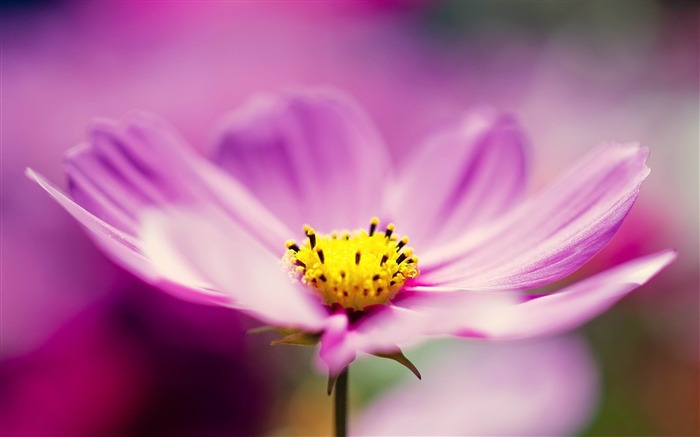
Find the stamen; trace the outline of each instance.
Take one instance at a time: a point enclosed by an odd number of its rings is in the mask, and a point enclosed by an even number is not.
[[[398,294],[407,280],[417,277],[419,273],[417,267],[418,259],[410,248],[406,248],[409,239],[395,236],[395,225],[391,223],[387,225],[384,232],[377,233],[379,219],[375,216],[370,222],[369,232],[361,230],[350,232],[341,230],[326,234],[319,234],[309,225],[304,225],[304,232],[307,238],[301,245],[290,239],[285,244],[287,251],[285,256],[292,274],[302,283],[319,294],[328,306],[339,305],[348,309],[361,310],[372,305],[386,304]]]
[[[401,250],[408,242],[408,237],[406,237],[404,236],[398,243],[396,247],[396,250],[397,252]]]
[[[396,261],[397,265],[400,264],[406,259],[407,255],[405,253],[401,253],[399,257],[398,257]]]
[[[295,252],[299,252],[300,249],[298,245],[292,240],[288,240],[285,244],[286,248]]]
[[[404,260],[407,258],[411,259],[413,254],[413,250],[409,248],[410,249],[406,249],[397,259],[397,264],[399,264]]]
[[[316,244],[316,238],[315,231],[311,228],[310,227],[306,233],[306,234],[309,240],[310,248],[313,250]]]
[[[394,224],[392,223],[386,226],[385,234],[386,238],[390,238],[395,228]]]
[[[370,222],[369,234],[368,234],[370,237],[373,236],[379,223],[379,219],[377,217],[373,217]]]

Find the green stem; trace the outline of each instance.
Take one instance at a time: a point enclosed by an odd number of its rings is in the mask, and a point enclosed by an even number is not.
[[[335,437],[347,437],[347,415],[348,407],[347,403],[348,399],[348,368],[346,367],[338,377],[335,386]]]

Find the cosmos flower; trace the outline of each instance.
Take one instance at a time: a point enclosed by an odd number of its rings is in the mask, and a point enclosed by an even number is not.
[[[320,360],[336,375],[356,358],[358,352],[396,357],[402,346],[432,335],[452,335],[490,340],[509,340],[544,336],[571,329],[597,315],[657,273],[674,259],[675,251],[665,251],[631,261],[546,295],[534,289],[561,279],[578,269],[610,240],[631,207],[649,170],[645,163],[649,151],[634,144],[607,143],[598,149],[544,190],[527,197],[527,151],[523,135],[512,117],[486,111],[472,112],[436,133],[419,149],[401,156],[396,168],[371,122],[350,99],[327,89],[256,98],[224,122],[209,159],[197,155],[162,119],[136,112],[118,122],[95,121],[88,142],[68,151],[66,165],[70,198],[30,169],[28,173],[87,228],[94,241],[115,261],[155,285],[190,300],[220,304],[239,309],[287,334],[280,342],[321,344]]]

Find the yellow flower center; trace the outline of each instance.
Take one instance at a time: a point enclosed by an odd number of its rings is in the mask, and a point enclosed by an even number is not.
[[[315,230],[307,225],[303,228],[308,240],[302,245],[297,245],[293,240],[286,243],[287,251],[284,257],[294,276],[304,284],[315,289],[328,305],[338,304],[349,309],[361,310],[367,306],[387,303],[395,296],[407,280],[418,276],[417,259],[412,249],[406,247],[408,237],[398,238],[394,233],[394,225],[390,223],[382,234],[376,232],[380,220],[376,217],[371,220],[369,231],[361,230],[353,232],[334,232],[329,235],[316,234]]]

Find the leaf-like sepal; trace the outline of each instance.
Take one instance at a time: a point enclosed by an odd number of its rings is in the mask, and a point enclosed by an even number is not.
[[[372,355],[382,358],[390,359],[395,361],[402,365],[411,371],[419,380],[422,379],[421,375],[419,371],[413,363],[405,356],[401,350],[397,348],[395,351],[382,353],[375,353]]]
[[[339,375],[334,375],[329,373],[328,377],[327,388],[327,392],[329,396],[331,395]]]
[[[275,332],[285,336],[288,335],[299,332],[299,330],[295,329],[281,328],[273,326],[262,326],[254,328],[247,329],[246,334],[250,335],[254,335],[261,334],[268,332]]]
[[[318,344],[320,340],[320,334],[316,333],[309,333],[302,331],[295,331],[297,332],[290,333],[279,339],[271,341],[269,344],[273,346],[283,344],[301,346],[314,346]]]

